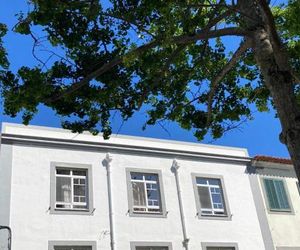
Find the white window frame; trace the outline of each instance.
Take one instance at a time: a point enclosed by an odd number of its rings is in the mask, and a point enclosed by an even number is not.
[[[97,248],[97,246],[96,241],[49,241],[48,244],[48,250],[55,250],[55,247],[63,246],[72,247],[78,247],[87,246],[92,248],[92,250],[96,250]]]
[[[145,169],[131,168],[126,168],[127,185],[128,201],[129,210],[128,211],[130,216],[143,217],[165,217],[167,216],[165,203],[165,199],[164,195],[162,174],[160,170]],[[145,208],[146,211],[138,211],[133,209],[135,208],[133,207],[138,208],[138,206],[134,206],[132,185],[131,174],[131,173],[135,173],[145,175],[157,175],[158,179],[158,181],[153,181],[145,180],[145,176],[144,175],[143,180],[132,180],[134,181],[141,182],[139,183],[144,182],[145,187],[146,188],[147,183],[153,184],[157,184],[158,189],[159,193],[160,202],[160,206],[154,206],[156,205],[150,206],[148,204],[147,196],[146,194],[147,190],[145,188],[146,202],[146,206],[141,206],[141,208]],[[152,211],[148,209],[159,209],[159,211]]]
[[[195,199],[198,218],[201,219],[223,220],[231,220],[231,214],[228,200],[225,187],[224,180],[223,176],[217,175],[208,174],[192,173],[192,179],[194,190]],[[217,187],[220,188],[223,201],[223,205],[224,209],[217,209],[213,207],[211,192],[210,188],[209,188],[209,192],[212,206],[212,209],[210,209],[202,208],[198,191],[198,186],[202,186],[201,185],[208,187]],[[196,178],[211,179],[216,179],[220,181],[220,186],[216,185],[211,185],[197,184]],[[202,213],[202,211],[212,211],[212,213]],[[213,213],[216,212],[219,211],[225,212],[223,214]]]
[[[57,167],[55,173],[56,171],[55,176],[57,182],[57,177],[70,178],[71,180],[71,202],[68,203],[64,202],[58,202],[56,198],[55,205],[55,209],[61,209],[63,210],[67,208],[61,208],[56,205],[68,205],[71,207],[66,209],[77,210],[88,210],[88,173],[87,169],[77,169],[73,168]],[[84,187],[85,185],[85,196],[79,196],[78,198],[84,197],[85,198],[85,202],[76,202],[74,201],[75,197],[74,192],[74,185],[78,185],[79,184],[74,183],[74,179],[82,180],[86,181],[85,182]],[[61,174],[57,174],[58,169],[59,170],[63,170],[70,171],[70,175]],[[73,171],[84,171],[86,175],[73,175]],[[77,208],[73,206],[84,206],[87,208]]]
[[[132,250],[136,250],[136,247],[166,247],[169,249],[167,250],[172,250],[172,244],[169,242],[131,242],[130,245],[130,249]]]
[[[93,195],[92,172],[92,165],[86,164],[71,163],[57,162],[51,162],[50,167],[50,214],[73,214],[92,215],[94,211],[93,202]],[[72,191],[71,195],[72,199],[72,204],[71,208],[57,208],[56,205],[59,204],[69,204],[71,203],[57,202],[56,195],[56,180],[57,176],[64,177],[71,177],[71,175],[61,175],[56,172],[57,169],[67,170],[74,171],[79,170],[86,171],[85,181],[86,183],[86,202],[74,202],[73,197],[74,199],[73,191]],[[73,208],[73,206],[78,205],[86,205],[88,206],[85,208]],[[71,191],[74,187],[73,186],[74,178],[71,178]],[[73,176],[79,179],[83,179],[85,177],[77,175]]]
[[[159,178],[158,174],[142,173],[136,173],[142,175],[143,179],[141,180],[131,179],[131,184],[136,183],[143,183],[145,194],[144,192],[145,198],[145,206],[138,206],[133,204],[132,208],[135,213],[155,213],[153,214],[161,213],[161,205],[160,197]],[[147,184],[153,184],[157,186],[157,191],[159,194],[159,198],[158,202],[160,205],[156,206],[157,205],[149,205],[148,202],[149,202],[148,195],[148,191]],[[146,181],[146,176],[149,175],[157,176],[157,181],[147,180]],[[137,209],[146,209],[144,210],[135,210]],[[132,172],[129,174],[135,173],[137,172]],[[151,211],[152,209],[158,211]]]
[[[238,244],[236,243],[220,242],[203,242],[201,243],[202,249],[203,250],[207,250],[208,247],[212,247],[225,248],[227,247],[234,248],[234,250],[238,250],[239,248],[238,249]]]

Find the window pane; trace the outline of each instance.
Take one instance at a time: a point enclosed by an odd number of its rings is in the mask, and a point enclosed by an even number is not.
[[[74,195],[77,196],[85,196],[86,192],[85,189],[87,188],[83,185],[74,185]]]
[[[158,185],[156,184],[148,183],[146,184],[147,188],[147,193],[148,201],[148,205],[153,205],[158,206],[159,204],[159,194]],[[154,203],[156,204],[153,204]]]
[[[143,180],[143,174],[139,173],[131,173],[131,179],[134,180]]]
[[[211,209],[212,208],[212,204],[211,203],[209,189],[208,187],[198,186],[198,193],[200,201],[201,207],[202,208],[207,208]]]
[[[57,174],[64,175],[70,175],[70,170],[61,169],[57,169],[56,172]]]
[[[287,196],[286,191],[284,187],[284,184],[282,180],[275,180],[274,182],[276,193],[277,193],[280,206],[281,209],[286,209],[286,210],[290,209],[290,208]]]
[[[158,180],[158,176],[155,174],[145,174],[145,179],[151,181],[157,181]]]
[[[132,182],[133,200],[133,204],[136,206],[146,206],[146,202],[145,191],[144,183],[134,182]]]
[[[276,191],[274,185],[273,180],[269,179],[264,179],[264,182],[266,191],[269,204],[270,209],[277,209],[281,208],[279,206],[278,200],[276,195]]]
[[[71,203],[72,199],[71,198],[71,178],[67,177],[56,177],[56,201],[59,202]]]
[[[86,176],[86,171],[84,170],[73,170],[73,175],[82,176]]]
[[[198,178],[200,177],[196,178],[196,183],[199,184],[207,185],[208,183],[207,184],[207,179],[203,178]]]
[[[220,186],[221,184],[220,185],[220,180],[218,179],[208,179],[209,185],[215,185]]]

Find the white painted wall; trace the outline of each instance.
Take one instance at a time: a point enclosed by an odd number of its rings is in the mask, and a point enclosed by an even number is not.
[[[257,175],[259,179],[261,194],[263,198],[265,211],[268,221],[269,226],[271,231],[272,237],[274,243],[274,247],[296,247],[300,248],[300,195],[297,186],[297,179],[294,171],[291,165],[288,170],[285,165],[282,169],[274,168],[264,169],[263,174]],[[286,181],[287,191],[290,197],[293,213],[283,213],[269,212],[267,205],[267,201],[262,188],[263,183],[261,178],[265,177],[263,176],[283,179]]]
[[[0,150],[0,226],[9,226],[10,222],[10,205],[11,185],[11,173],[12,149],[11,145],[1,145]],[[8,231],[6,230],[0,230],[0,249],[6,249],[8,242],[7,243],[8,237]]]
[[[107,151],[93,151],[66,149],[55,147],[13,144],[13,150],[11,200],[11,216],[10,225],[13,230],[13,250],[29,249],[34,250],[47,249],[49,240],[78,240],[97,241],[97,249],[110,250],[109,235],[105,232],[109,231],[106,169],[101,165]],[[177,159],[180,165],[179,178],[181,184],[184,210],[186,219],[187,234],[190,239],[190,249],[201,249],[201,242],[237,242],[240,250],[264,250],[263,242],[248,177],[245,173],[246,165],[225,163],[184,158],[186,159]],[[116,250],[123,250],[130,249],[130,241],[147,241],[172,242],[173,250],[183,249],[182,244],[183,239],[181,225],[175,178],[171,170],[173,157],[134,152],[126,153],[119,151],[111,152],[113,159],[111,163],[113,201],[115,224]],[[65,215],[49,214],[50,198],[50,162],[58,162],[91,164],[93,173],[93,193],[95,210],[94,215]],[[153,169],[162,171],[165,200],[168,213],[167,218],[159,218],[129,217],[128,212],[128,202],[126,176],[126,168]],[[232,218],[228,221],[218,220],[201,220],[196,215],[196,206],[191,173],[223,175]],[[247,154],[242,150],[227,149],[223,147],[215,149],[209,146],[210,153],[230,152],[234,155]],[[167,144],[159,145],[159,141],[155,141],[155,146],[168,148]],[[43,134],[48,135],[46,129]],[[37,134],[42,135],[40,130]],[[201,149],[206,147],[202,144]]]

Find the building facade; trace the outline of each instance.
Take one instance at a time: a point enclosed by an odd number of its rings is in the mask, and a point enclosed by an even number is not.
[[[249,176],[255,202],[263,236],[267,250],[300,250],[300,200],[299,185],[291,160],[264,156],[258,156],[253,159],[251,168],[249,168]]]
[[[84,133],[77,135],[61,129],[3,124],[1,139],[0,174],[0,225],[7,225],[13,230],[12,250],[19,250],[23,249],[38,250],[46,249],[51,250],[177,250],[184,249],[199,250],[266,250],[267,239],[263,238],[260,219],[247,170],[250,160],[246,149],[224,147],[123,136],[113,136],[107,142],[100,137]]]

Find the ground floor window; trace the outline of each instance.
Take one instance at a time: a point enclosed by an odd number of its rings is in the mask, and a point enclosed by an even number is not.
[[[211,242],[204,242],[206,243],[202,243],[202,250],[238,250],[238,246],[237,243],[219,243],[215,242],[217,243]]]
[[[151,246],[142,246],[138,247],[138,246],[134,249],[139,250],[169,250],[169,248],[167,247]]]
[[[172,250],[172,248],[171,243],[167,242],[131,242],[131,250]]]
[[[49,250],[96,250],[96,242],[77,241],[50,241],[49,244]]]
[[[90,246],[54,246],[54,249],[57,250],[92,250],[92,247]]]

